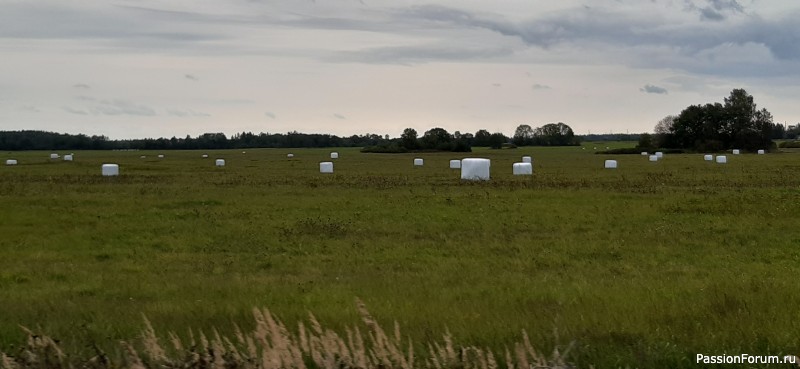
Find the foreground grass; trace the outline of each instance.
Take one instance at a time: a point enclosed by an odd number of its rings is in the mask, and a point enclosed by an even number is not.
[[[341,148],[334,175],[319,175],[317,161],[326,160],[328,150],[291,150],[296,158],[286,159],[287,150],[210,151],[211,159],[200,159],[201,152],[166,152],[166,159],[156,159],[156,152],[76,152],[75,163],[51,162],[43,152],[12,153],[21,165],[0,168],[0,349],[25,341],[19,325],[37,327],[58,339],[67,352],[91,355],[91,342],[113,346],[138,334],[143,313],[161,330],[183,332],[192,328],[230,327],[231,320],[244,327],[252,326],[251,306],[266,306],[289,322],[303,320],[310,309],[322,323],[340,330],[358,318],[351,301],[359,295],[383,324],[395,319],[419,342],[436,341],[447,328],[458,342],[499,350],[519,339],[519,331],[526,329],[534,346],[545,352],[574,341],[573,361],[580,366],[693,367],[696,353],[796,354],[800,349],[800,294],[800,229],[799,154],[729,156],[729,165],[706,164],[699,155],[673,155],[656,164],[636,155],[618,157],[620,170],[602,170],[603,155],[593,155],[592,147],[473,152],[472,156],[492,157],[492,182],[461,183],[456,172],[446,169],[452,154],[382,155]],[[525,154],[534,154],[535,176],[524,178],[510,176],[511,164]],[[98,176],[102,162],[119,162],[122,174],[118,179]],[[413,156],[425,157],[425,168],[413,168],[411,164]],[[212,166],[215,156],[228,159],[225,169]]]
[[[210,334],[190,330],[186,342],[173,332],[169,333],[169,343],[166,348],[147,318],[140,342],[131,343],[123,341],[119,344],[123,354],[111,356],[96,345],[93,357],[80,359],[66,355],[55,340],[48,336],[23,328],[28,335],[27,344],[12,354],[0,353],[0,369],[70,369],[76,367],[99,369],[122,368],[138,369],[151,368],[202,368],[281,369],[285,368],[358,369],[423,369],[474,368],[478,369],[519,368],[564,369],[573,368],[563,360],[572,347],[567,347],[563,354],[556,348],[549,357],[538,353],[523,330],[522,341],[496,355],[492,350],[473,346],[456,346],[448,331],[439,342],[428,342],[423,353],[415,350],[415,345],[410,338],[404,338],[396,321],[393,330],[386,332],[369,313],[361,301],[356,302],[364,324],[346,329],[346,334],[340,334],[321,325],[313,314],[309,313],[308,326],[301,321],[294,331],[266,309],[253,309],[255,326],[252,332],[245,333],[234,324],[234,337],[221,336],[216,329]]]

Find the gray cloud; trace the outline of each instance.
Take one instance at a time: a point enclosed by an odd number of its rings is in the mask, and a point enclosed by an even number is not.
[[[492,86],[495,87],[500,87],[503,85],[500,83],[492,83]]]
[[[198,81],[199,79],[195,76],[191,74],[185,74],[184,78],[194,81]]]
[[[532,89],[537,90],[548,90],[552,88],[550,86],[537,83],[533,85],[532,84]]]
[[[736,0],[707,0],[710,5],[716,10],[721,11],[727,10],[735,12],[744,12],[744,7]]]
[[[144,116],[153,116],[157,115],[155,110],[153,108],[123,100],[104,100],[99,102],[99,104],[91,108],[92,113],[100,115],[121,115]]]
[[[31,105],[24,105],[19,107],[19,110],[23,111],[37,113],[42,111],[37,107],[32,105]]]
[[[72,114],[83,115],[88,115],[89,113],[87,111],[70,107],[62,107],[62,110]]]
[[[129,12],[120,7],[99,7],[84,3],[74,3],[48,2],[44,3],[22,2],[12,2],[3,5],[3,12],[0,12],[0,38],[39,39],[87,39],[111,42],[108,47],[113,50],[123,46],[140,49],[145,48],[155,49],[184,48],[187,43],[228,38],[220,33],[213,34],[191,29],[181,30],[181,24],[161,22],[143,17],[132,16]],[[38,20],[33,23],[31,19]]]
[[[323,58],[323,60],[335,62],[356,62],[374,64],[390,64],[409,65],[428,62],[453,60],[457,61],[474,60],[489,60],[512,54],[514,49],[481,46],[463,47],[443,44],[438,45],[392,47],[384,47],[368,48],[354,51],[338,52]]]
[[[272,119],[276,119],[276,115],[274,113],[270,112],[266,112],[265,115],[266,116]]]
[[[668,94],[668,92],[665,88],[653,85],[648,84],[638,90],[642,92],[653,94]]]
[[[82,89],[86,90],[91,88],[90,87],[88,84],[81,83],[79,83],[74,85],[71,87],[78,89]]]
[[[720,21],[725,19],[725,16],[719,12],[709,7],[705,7],[705,8],[700,9],[701,18],[703,19],[715,21]]]
[[[108,115],[115,116],[120,115],[143,116],[156,116],[156,110],[145,105],[135,103],[121,99],[113,99],[109,100],[105,99],[99,99],[88,96],[78,96],[77,99],[79,100],[88,102],[92,104],[87,110],[94,115]]]
[[[166,109],[168,115],[169,115],[181,117],[207,117],[211,116],[210,114],[201,112],[197,112],[192,110],[184,110],[170,109]]]
[[[346,118],[346,117],[342,115],[337,113],[338,114],[333,114],[334,117],[341,120],[345,120]]]

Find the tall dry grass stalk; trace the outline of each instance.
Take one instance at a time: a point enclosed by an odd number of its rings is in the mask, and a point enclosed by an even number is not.
[[[569,347],[561,354],[557,349],[548,357],[537,352],[531,344],[526,332],[522,332],[523,341],[514,344],[513,351],[506,348],[502,356],[505,362],[499,362],[492,350],[471,346],[456,346],[447,330],[440,341],[427,343],[428,350],[417,357],[412,339],[402,337],[399,325],[396,321],[390,335],[378,324],[361,301],[357,299],[356,306],[367,329],[364,334],[358,325],[346,328],[344,336],[322,326],[312,313],[307,322],[298,322],[297,332],[290,331],[285,324],[267,309],[252,309],[256,327],[247,334],[234,324],[234,339],[222,336],[214,329],[208,337],[202,330],[196,333],[190,329],[186,343],[174,332],[166,333],[172,348],[164,347],[148,319],[144,318],[145,327],[137,345],[120,341],[121,357],[111,361],[100,349],[95,347],[96,355],[88,359],[67,357],[53,339],[23,328],[28,335],[27,345],[13,354],[0,353],[0,369],[118,369],[295,369],[507,369],[572,368],[566,361]]]

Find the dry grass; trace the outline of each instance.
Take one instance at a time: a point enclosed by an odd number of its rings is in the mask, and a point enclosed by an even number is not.
[[[531,344],[526,332],[522,332],[522,341],[505,350],[500,361],[491,350],[473,346],[456,346],[449,332],[444,333],[441,341],[426,343],[427,351],[417,356],[411,337],[403,338],[397,321],[392,332],[385,331],[371,315],[361,301],[357,300],[356,304],[364,324],[345,328],[344,335],[323,327],[311,312],[306,323],[300,321],[295,333],[267,309],[253,309],[255,326],[252,332],[244,333],[238,326],[234,326],[234,338],[222,336],[214,328],[209,336],[202,331],[189,331],[185,341],[172,331],[168,333],[168,345],[164,344],[145,316],[144,321],[145,327],[140,338],[134,343],[121,341],[119,357],[111,357],[95,346],[95,356],[88,358],[68,357],[60,348],[58,342],[45,335],[23,328],[28,336],[26,344],[15,353],[0,353],[0,369],[72,369],[81,368],[94,369],[117,368],[143,369],[149,368],[222,369],[407,369],[496,369],[504,367],[510,369],[573,368],[566,361],[571,345],[562,353],[557,349],[548,357],[536,351]]]

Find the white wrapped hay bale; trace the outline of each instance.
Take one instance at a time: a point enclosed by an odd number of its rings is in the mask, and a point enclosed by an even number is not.
[[[532,163],[526,162],[523,162],[519,163],[514,163],[513,166],[513,175],[532,175],[533,170]]]
[[[763,155],[765,154],[765,150],[761,149],[759,149],[757,153],[759,154],[757,155]]]
[[[204,154],[200,157],[204,158],[208,158],[209,157],[208,154]]]
[[[532,163],[532,157],[530,156],[523,156],[522,158],[522,162],[525,163]]]
[[[641,155],[643,156],[647,156],[650,154],[647,152],[641,152]]]
[[[333,159],[338,159],[339,155],[338,152],[331,152],[330,154],[330,158]]]
[[[659,159],[663,158],[663,154],[664,156],[663,152],[659,152],[661,151],[655,153],[655,154]]]
[[[72,154],[68,154],[63,157],[64,162],[65,161],[73,161],[73,156]]]
[[[466,158],[461,161],[461,179],[466,180],[490,180],[490,170],[491,162],[489,159],[479,158]]]
[[[17,160],[13,159],[7,159],[6,161],[6,165],[9,166],[17,165]]]
[[[291,153],[289,153],[288,155],[287,153],[287,158],[292,158],[295,156]]]
[[[159,153],[158,158],[163,158],[166,156],[164,154],[160,154]]]
[[[707,161],[713,161],[713,155],[707,154],[705,155],[704,156],[704,160]]]
[[[649,157],[649,161],[652,162],[657,162],[659,159],[660,158],[656,155],[650,155]]]
[[[117,164],[102,164],[102,175],[105,176],[118,176],[119,174],[119,165]]]
[[[717,156],[716,158],[716,162],[720,164],[726,164],[727,162],[727,157],[725,156]]]
[[[215,164],[218,167],[224,167],[225,165],[225,160],[223,159],[216,159]]]
[[[738,155],[740,154],[740,150],[738,149],[733,149],[732,152],[733,155]]]
[[[246,151],[242,151],[242,154],[246,154]]]
[[[59,154],[55,153],[51,153],[50,155],[50,159],[57,159],[59,158]]]
[[[604,168],[607,169],[616,169],[617,167],[617,161],[615,160],[605,160]]]
[[[421,158],[415,158],[413,161],[413,165],[416,166],[423,166],[424,162],[425,161]]]
[[[140,159],[145,159],[146,157],[147,156],[144,155],[140,156]]]
[[[450,169],[460,169],[461,167],[461,160],[450,160],[449,165]]]
[[[320,162],[320,173],[333,173],[333,162]]]

